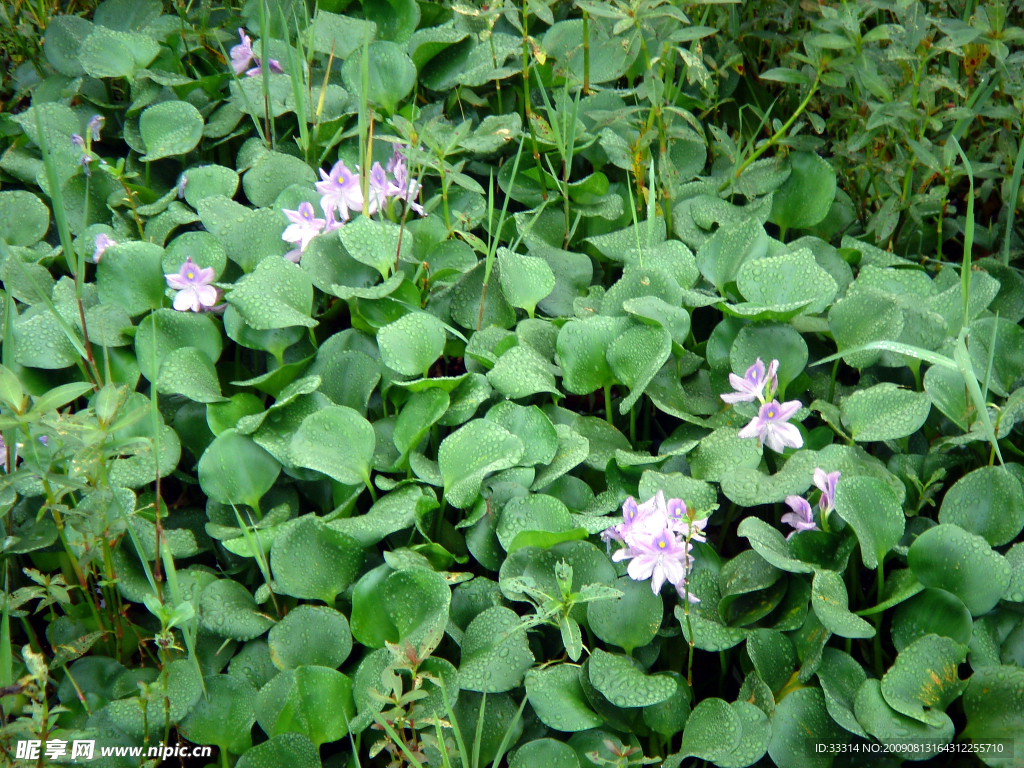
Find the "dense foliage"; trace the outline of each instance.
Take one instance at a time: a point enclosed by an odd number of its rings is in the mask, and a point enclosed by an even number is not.
[[[0,754],[14,764],[18,742],[96,740],[95,766],[139,765],[140,758],[99,755],[99,747],[186,742],[216,746],[214,761],[240,768],[374,766],[762,766],[1020,765],[1024,751],[1024,331],[1024,279],[1019,272],[1024,57],[1021,3],[1004,0],[851,0],[845,3],[609,1],[246,0],[244,5],[127,0],[63,3],[17,1],[0,7],[5,75],[0,91],[0,279],[3,283],[0,395],[3,598],[0,616]]]

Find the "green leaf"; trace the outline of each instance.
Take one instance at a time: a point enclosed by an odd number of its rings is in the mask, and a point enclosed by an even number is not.
[[[408,485],[397,489],[379,499],[366,513],[347,518],[338,518],[331,521],[328,525],[353,537],[364,547],[372,546],[391,534],[411,527],[415,524],[417,517],[438,506],[433,491],[417,485]]]
[[[923,586],[943,589],[959,597],[975,617],[990,611],[1005,593],[1010,583],[1011,566],[1003,556],[993,550],[982,537],[964,530],[956,525],[944,523],[925,531],[912,543],[907,555],[907,563]]]
[[[0,240],[5,241],[8,245],[26,247],[34,245],[45,235],[49,226],[49,210],[38,196],[30,192],[22,190],[5,190],[0,193]],[[56,17],[55,19],[62,19],[70,17]]]
[[[260,612],[251,594],[241,583],[230,579],[218,579],[207,585],[203,590],[198,600],[200,621],[205,629],[219,636],[246,641],[261,635],[274,625],[274,620]]]
[[[931,402],[926,394],[900,388],[894,383],[885,382],[866,389],[859,390],[844,398],[841,404],[843,423],[848,428],[853,439],[859,442],[869,442],[896,439],[913,434],[925,423],[931,408]]]
[[[324,54],[333,54],[336,60],[345,60],[360,48],[366,39],[373,40],[377,33],[377,26],[374,22],[329,12],[318,7],[313,22],[311,49]]]
[[[86,74],[96,78],[126,78],[131,80],[138,70],[145,68],[157,57],[160,49],[159,45],[152,37],[134,32],[121,32],[109,29],[103,26],[94,26],[89,34],[81,42],[78,52],[78,58]]]
[[[246,198],[256,207],[265,207],[273,205],[281,193],[293,184],[307,188],[318,180],[308,164],[297,157],[279,152],[269,151],[263,153],[242,177],[242,183]],[[226,191],[225,196],[230,196]]]
[[[514,540],[523,532],[540,531],[559,534],[571,531],[575,528],[568,510],[563,503],[554,497],[543,494],[533,494],[528,496],[514,498],[505,505],[497,524],[496,534],[503,548],[510,552]]]
[[[394,572],[384,582],[381,594],[385,612],[397,631],[398,643],[410,643],[421,658],[427,656],[441,641],[448,623],[451,598],[451,590],[442,574],[421,568]]]
[[[198,202],[197,211],[205,228],[218,239],[225,249],[227,256],[249,273],[263,260],[276,260],[290,249],[291,244],[282,240],[281,236],[288,222],[279,211],[272,209],[250,209],[221,195],[213,195]]]
[[[535,662],[527,640],[525,628],[521,628],[521,618],[507,607],[497,606],[483,611],[470,624],[466,630],[461,649],[462,655],[459,671],[459,686],[465,690],[493,693],[511,690],[522,683],[524,674]]]
[[[892,618],[892,638],[897,651],[901,652],[912,643],[925,635],[932,634],[950,638],[958,644],[966,646],[971,638],[973,627],[971,614],[961,600],[945,590],[928,588],[909,598],[898,606]]]
[[[963,692],[967,684],[958,677],[958,665],[966,659],[966,647],[947,637],[929,634],[919,638],[899,653],[896,660],[883,677],[881,683],[881,693],[888,704],[900,713],[937,728],[942,726],[948,718],[945,714],[946,707]]]
[[[1024,727],[1024,670],[1017,666],[995,666],[976,670],[972,676],[963,697],[963,708],[969,722],[963,734],[978,742],[999,739],[1016,740]]]
[[[531,768],[542,765],[548,768],[579,768],[580,764],[575,752],[568,744],[551,738],[544,738],[531,741],[519,748],[512,756],[508,768]],[[604,722],[598,717],[598,725]]]
[[[408,238],[403,241],[399,227],[391,222],[382,222],[366,217],[359,217],[339,230],[340,239],[348,253],[357,261],[374,268],[387,280],[399,259],[399,244],[403,243],[403,248],[407,248]]]
[[[738,223],[727,223],[722,225],[709,240],[700,247],[696,255],[697,265],[702,275],[722,292],[726,284],[736,280],[740,269],[745,262],[762,258],[767,254],[768,238],[762,226],[756,219],[751,218]]]
[[[615,377],[607,361],[607,351],[612,342],[630,325],[626,318],[593,317],[586,320],[570,320],[560,330],[555,344],[563,372],[563,385],[567,391],[576,394],[588,394],[614,382]]]
[[[895,296],[874,288],[869,287],[847,292],[847,296],[833,305],[828,316],[829,326],[840,352],[861,347],[872,342],[894,342],[899,339],[904,327],[903,313]],[[844,361],[853,367],[864,368],[874,364],[883,355],[880,350],[854,352],[843,356]]]
[[[494,367],[487,375],[487,380],[496,390],[509,399],[517,399],[543,392],[551,393],[557,395],[558,391],[550,363],[531,347],[520,345],[511,348],[500,357]]]
[[[815,613],[825,627],[839,636],[853,638],[872,638],[875,634],[875,630],[867,621],[849,612],[847,588],[841,576],[834,571],[818,570],[814,576],[812,587],[812,605]]]
[[[281,733],[245,752],[236,764],[236,768],[321,768],[321,763],[317,747],[307,736],[297,733]]]
[[[215,744],[234,754],[242,754],[252,746],[251,728],[255,721],[254,703],[257,691],[244,679],[223,674],[217,674],[205,679],[206,693],[178,726],[181,734],[194,743]]]
[[[745,262],[740,268],[736,277],[738,289],[747,300],[761,306],[772,307],[789,304],[810,302],[804,311],[813,315],[824,311],[836,295],[838,287],[832,276],[819,265],[810,249],[802,248],[781,255]]]
[[[186,171],[185,199],[187,203],[195,208],[204,199],[218,195],[228,198],[233,198],[237,191],[239,179],[237,174],[234,170],[220,165],[211,164],[191,167]],[[192,259],[202,266],[209,266],[200,262],[198,258]]]
[[[377,24],[378,34],[378,39],[392,41],[398,43],[407,43],[419,24],[421,16],[419,7],[414,0],[373,0],[367,2],[364,12],[368,20]]]
[[[355,708],[352,697],[352,684],[350,679],[341,673],[329,668],[316,666],[304,666],[286,673],[291,676],[291,684],[283,701],[283,705],[277,712],[272,725],[273,735],[289,732],[302,733],[317,746],[342,739],[348,732],[348,723],[355,717]],[[265,687],[259,695],[262,704]]]
[[[278,593],[304,599],[316,599],[332,605],[336,596],[352,583],[363,561],[363,552],[357,541],[346,534],[332,529],[320,518],[310,513],[288,525],[275,539],[271,551],[271,566]]]
[[[367,92],[365,96],[372,104],[382,107],[387,113],[394,114],[399,103],[410,94],[415,84],[417,74],[415,65],[400,45],[387,41],[376,41],[369,44],[367,53],[369,74]],[[342,74],[346,87],[358,102],[364,98],[362,91],[362,67],[363,55],[360,49],[348,57],[342,67]]]
[[[846,735],[829,716],[822,691],[817,688],[802,688],[791,692],[778,702],[772,720],[772,735],[767,752],[776,765],[811,768],[828,768],[832,763],[832,757],[828,751],[819,751],[822,745],[840,747],[848,741]]]
[[[915,750],[920,756],[920,744],[927,742],[943,745],[952,741],[955,730],[953,722],[942,712],[935,713],[936,719],[942,721],[938,728],[900,713],[888,704],[882,694],[880,680],[866,679],[860,688],[855,699],[854,710],[858,721],[866,731],[884,745],[889,753],[899,757],[914,759]]]
[[[984,537],[991,546],[998,546],[1013,541],[1024,528],[1024,493],[1019,480],[1004,467],[983,467],[968,473],[945,492],[938,519],[940,523],[952,523],[970,532]]]
[[[841,477],[836,489],[835,500],[836,512],[852,526],[858,537],[865,566],[874,569],[882,563],[885,556],[898,542],[904,533],[904,516],[901,504],[891,488],[880,479],[864,476],[856,477]]]
[[[85,70],[79,60],[79,52],[83,42],[93,30],[93,23],[81,17],[72,15],[54,15],[46,28],[46,34],[43,43],[43,52],[48,62],[57,72],[68,77],[77,77],[85,74]]]
[[[443,352],[446,338],[445,328],[438,318],[424,312],[416,312],[405,315],[378,330],[377,337],[381,358],[385,365],[403,375],[421,375],[426,379],[430,367]]]
[[[669,671],[662,673],[674,679],[677,685],[676,693],[668,699],[658,704],[643,708],[643,722],[654,731],[664,736],[671,737],[683,730],[688,720],[690,714],[691,690],[684,677],[679,673]]]
[[[150,309],[160,308],[163,303],[166,284],[162,265],[164,250],[159,245],[138,241],[133,241],[114,246],[106,250],[97,268],[97,288],[100,302],[120,306],[131,316],[136,316]]]
[[[683,735],[680,756],[692,756],[713,762],[726,758],[740,745],[743,728],[738,713],[723,699],[711,697],[702,700],[691,712]]]
[[[555,459],[559,440],[558,433],[551,421],[537,406],[520,406],[504,400],[491,408],[484,418],[499,425],[522,440],[526,446],[526,451],[518,463],[523,466],[548,465]]]
[[[294,669],[303,665],[314,665],[337,669],[345,661],[352,649],[352,637],[347,620],[343,614],[325,606],[299,605],[288,612],[286,616],[271,629],[268,638],[270,653],[275,665],[282,669]]]
[[[526,675],[525,681],[527,697],[541,722],[555,730],[565,732],[576,732],[600,726],[604,721],[590,707],[580,681],[581,667],[573,664],[563,663],[540,669],[532,669]]]
[[[478,495],[481,482],[488,474],[515,466],[524,455],[525,447],[523,441],[495,423],[484,419],[475,419],[446,437],[438,450],[438,463],[444,481],[445,497],[450,504],[461,509],[469,507]]]
[[[499,280],[501,289],[505,297],[512,306],[525,309],[530,317],[534,316],[536,305],[551,293],[555,286],[555,275],[546,261],[542,258],[515,253],[506,248],[498,248],[497,256],[500,267]]]
[[[157,382],[157,390],[164,394],[180,394],[196,402],[207,403],[217,403],[227,400],[222,395],[214,364],[203,351],[195,347],[181,347],[166,355],[161,362]]]
[[[322,472],[340,483],[347,485],[369,484],[371,466],[376,440],[372,425],[359,412],[344,406],[329,406],[307,416],[292,437],[289,452],[295,464]]]
[[[419,392],[414,392],[403,407],[396,421],[392,438],[402,457],[406,456],[420,444],[431,428],[447,411],[450,401],[448,394],[439,388],[432,388]]]
[[[727,475],[741,468],[756,468],[761,460],[762,450],[756,439],[738,438],[739,429],[719,428],[703,439],[691,457],[692,476],[698,479],[714,482],[719,482]]]
[[[620,597],[590,602],[587,607],[587,621],[594,634],[603,641],[620,647],[628,654],[632,655],[633,650],[651,643],[662,624],[664,607],[661,597],[653,593],[648,581],[637,581],[627,576],[621,576],[611,585],[623,593]]]
[[[203,491],[213,500],[225,504],[246,504],[255,509],[259,509],[259,500],[272,487],[280,472],[281,466],[274,458],[249,437],[232,428],[222,431],[205,451],[199,461],[198,468],[199,481]]]
[[[139,122],[139,130],[146,147],[146,153],[140,160],[146,162],[185,154],[195,149],[201,139],[204,123],[202,115],[192,104],[184,101],[165,101],[147,108],[142,112]]]
[[[785,230],[797,228],[806,229],[820,223],[829,212],[836,194],[836,172],[829,163],[814,152],[794,152],[789,155],[791,173],[788,179],[774,192],[770,220]]]
[[[269,257],[258,263],[254,271],[238,280],[227,296],[227,302],[236,309],[247,324],[255,330],[266,330],[296,326],[316,327],[317,322],[310,317],[313,299],[313,287],[309,275],[298,266],[283,259]]]
[[[608,364],[617,379],[630,388],[630,394],[620,402],[619,409],[620,414],[625,414],[634,406],[651,381],[671,355],[672,341],[669,332],[663,328],[644,325],[636,325],[627,330],[612,342],[607,351]]]
[[[216,324],[207,313],[179,312],[169,309],[158,309],[140,322],[135,334],[135,353],[141,374],[151,381],[157,378],[156,374],[165,358],[180,347],[194,347],[200,350],[206,357],[215,362],[219,359],[222,349],[222,336]]]
[[[857,693],[866,679],[867,674],[862,666],[849,655],[835,648],[827,647],[823,649],[817,673],[825,699],[826,708],[833,719],[846,730],[865,738],[869,737],[856,717],[854,710]]]
[[[670,677],[663,675],[646,675],[634,665],[633,660],[626,656],[608,653],[600,649],[594,648],[591,653],[589,664],[590,681],[598,691],[606,697],[617,707],[639,707],[657,704],[671,697],[676,691],[676,682]]]

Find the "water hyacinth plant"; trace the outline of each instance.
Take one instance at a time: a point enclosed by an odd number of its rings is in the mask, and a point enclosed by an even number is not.
[[[164,0],[77,0],[73,3],[5,3],[0,14],[0,290],[0,765],[151,768],[148,747],[174,748],[173,764],[250,768],[807,767],[1017,765],[1024,750],[1024,276],[1020,273],[1024,50],[1019,4],[999,0],[694,3],[637,0],[168,3]]]

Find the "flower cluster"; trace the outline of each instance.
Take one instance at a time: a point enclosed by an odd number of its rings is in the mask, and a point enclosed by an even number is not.
[[[786,503],[793,511],[782,516],[781,521],[795,529],[786,538],[790,538],[799,531],[820,530],[815,522],[810,504],[805,498],[794,495],[786,496]],[[840,477],[840,471],[827,473],[820,468],[815,468],[813,475],[814,485],[822,492],[819,501],[819,508],[822,519],[827,529],[827,520],[828,516],[834,508],[834,500],[836,485]]]
[[[240,44],[233,46],[230,51],[233,69],[236,75],[240,75],[244,72],[249,77],[262,75],[262,69],[259,58],[255,56],[251,46],[253,42],[241,27],[238,31],[241,40]],[[277,60],[269,59],[269,68],[272,73],[283,73],[283,69]],[[249,69],[249,64],[255,62],[255,66]]]
[[[730,372],[729,380],[735,391],[721,395],[722,400],[731,404],[757,401],[761,403],[757,416],[739,432],[739,437],[746,438],[757,437],[760,443],[779,453],[786,447],[801,448],[803,444],[802,436],[797,427],[787,422],[801,409],[801,403],[797,400],[781,403],[774,398],[778,385],[778,360],[772,360],[767,369],[758,357],[754,364],[749,367],[742,378]]]
[[[707,517],[700,518],[679,499],[666,499],[660,489],[654,497],[639,505],[633,497],[628,497],[623,505],[623,522],[605,530],[601,536],[610,546],[612,541],[623,545],[613,553],[612,558],[615,562],[630,560],[627,570],[630,577],[639,581],[651,579],[652,591],[657,595],[666,581],[672,584],[680,595],[688,597],[691,602],[700,602],[687,588],[687,577],[694,561],[690,553],[693,541],[705,541],[704,528],[707,523]]]
[[[361,174],[349,169],[343,161],[337,161],[329,173],[320,169],[321,181],[316,183],[316,190],[321,196],[320,205],[325,218],[318,218],[311,203],[303,202],[294,210],[283,210],[291,223],[282,234],[282,239],[299,246],[284,256],[297,264],[311,240],[319,234],[336,229],[349,220],[353,212],[361,212],[365,208]],[[419,190],[419,182],[409,177],[405,158],[397,147],[385,170],[378,161],[373,164],[367,181],[366,212],[372,215],[385,208],[391,200],[401,200],[407,203],[410,209],[422,215],[425,211],[415,200]]]

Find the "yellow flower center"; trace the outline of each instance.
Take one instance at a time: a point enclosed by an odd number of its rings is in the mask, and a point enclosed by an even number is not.
[[[770,409],[767,414],[767,416],[770,420],[770,418],[774,418],[775,414],[774,410]]]
[[[666,546],[666,542],[663,540],[662,540],[658,542],[659,549],[660,548],[665,548]]]
[[[192,271],[188,271],[186,277],[187,275],[187,279],[192,280],[195,278],[195,273]]]

